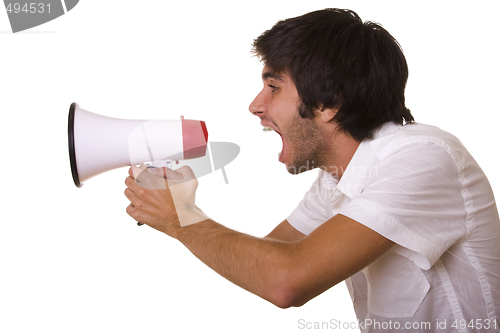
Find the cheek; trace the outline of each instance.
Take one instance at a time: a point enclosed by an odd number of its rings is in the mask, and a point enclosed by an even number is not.
[[[271,102],[267,104],[267,110],[268,120],[272,122],[275,125],[279,127],[279,125],[277,125],[282,123],[283,108],[282,110],[282,108],[279,104],[274,102]]]
[[[289,120],[288,127],[290,133],[292,137],[291,139],[295,141],[296,144],[310,146],[314,142],[321,141],[322,134],[321,128],[317,125],[315,121],[310,119],[304,119],[298,115],[298,110],[294,117]]]
[[[289,122],[294,120],[294,118],[298,116],[298,111],[297,107],[295,103],[275,101],[273,101],[269,104],[268,111],[269,115],[280,125],[282,126],[289,123]]]

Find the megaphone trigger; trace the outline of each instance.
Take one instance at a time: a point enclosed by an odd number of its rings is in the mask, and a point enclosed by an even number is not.
[[[159,160],[161,161],[157,161],[147,162],[144,164],[147,168],[152,169],[166,167],[170,169],[172,169],[172,160]]]

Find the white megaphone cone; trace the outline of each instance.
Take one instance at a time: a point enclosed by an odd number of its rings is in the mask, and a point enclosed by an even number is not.
[[[181,160],[201,157],[205,155],[208,137],[205,122],[196,120],[184,120],[182,116],[180,120],[134,120],[111,118],[92,113],[81,108],[75,102],[70,106],[68,121],[68,138],[71,169],[74,182],[77,187],[81,187],[86,180],[98,174],[120,167],[144,164],[165,165],[174,160]]]

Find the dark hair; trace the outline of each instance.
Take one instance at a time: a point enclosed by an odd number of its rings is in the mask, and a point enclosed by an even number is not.
[[[396,40],[381,26],[372,22],[363,22],[354,11],[338,9],[326,9],[309,13],[298,17],[280,21],[254,41],[253,51],[275,74],[288,73],[294,82],[301,100],[299,112],[302,118],[314,118],[314,108],[340,108],[333,120],[339,123],[339,127],[358,141],[372,137],[374,131],[383,124],[390,121],[399,124],[415,121],[405,104],[404,92],[408,75],[408,67],[400,46]]]

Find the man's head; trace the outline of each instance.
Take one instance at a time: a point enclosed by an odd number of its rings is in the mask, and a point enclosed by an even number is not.
[[[338,124],[339,129],[358,141],[372,137],[373,131],[388,121],[400,124],[413,121],[413,117],[404,104],[404,91],[408,75],[408,70],[405,58],[397,41],[382,27],[372,22],[363,23],[357,14],[349,10],[333,9],[326,9],[278,22],[273,28],[265,32],[254,41],[254,52],[264,63],[269,72],[274,75],[287,74],[295,84],[300,100],[298,110],[302,119],[314,119],[316,110],[326,108],[338,110],[332,120]]]

